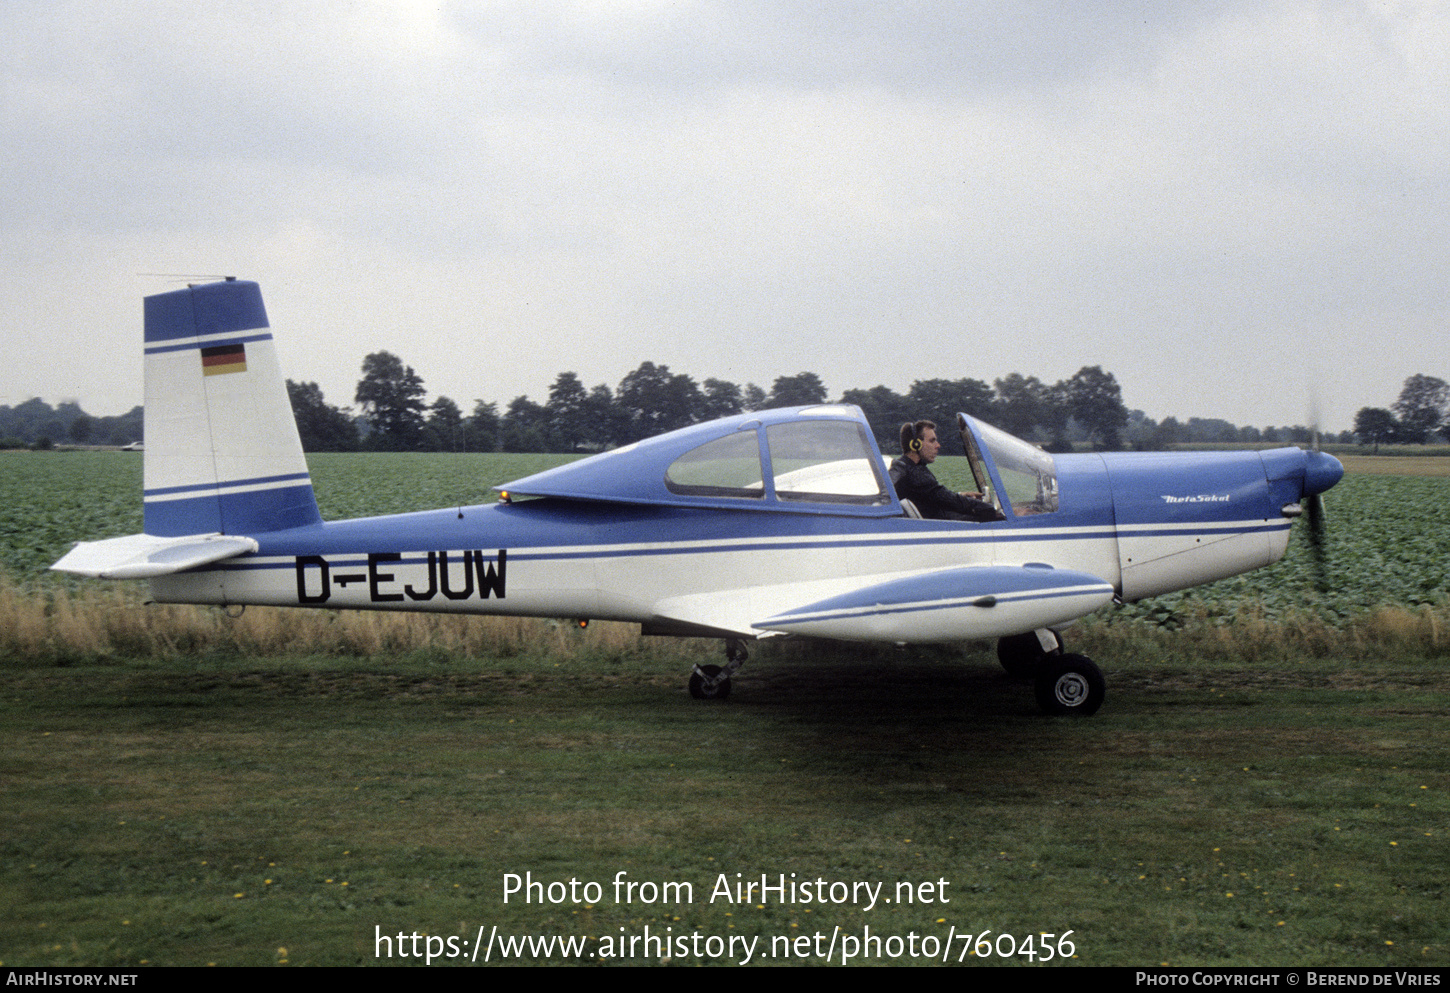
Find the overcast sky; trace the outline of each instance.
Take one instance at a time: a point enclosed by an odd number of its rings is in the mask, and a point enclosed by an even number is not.
[[[330,403],[351,405],[364,354],[387,348],[464,408],[526,394],[541,403],[559,371],[613,387],[645,359],[690,375],[769,385],[776,376],[814,370],[832,393],[881,384],[903,392],[919,377],[996,379],[1015,371],[1053,382],[1091,364],[1116,374],[1127,405],[1155,418],[1201,416],[1260,426],[1305,422],[1316,398],[1325,428],[1348,429],[1357,408],[1390,405],[1412,373],[1450,378],[1450,3],[1406,2],[810,2],[806,0],[528,0],[524,2],[76,2],[9,0],[0,7],[0,102],[6,194],[0,202],[0,326],[6,347],[0,403],[77,398],[91,414],[118,414],[141,402],[141,298],[213,274],[260,281],[286,376],[319,382]]]

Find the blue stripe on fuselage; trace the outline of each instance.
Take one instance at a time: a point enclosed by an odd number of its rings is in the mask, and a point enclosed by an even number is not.
[[[699,555],[730,552],[860,548],[881,549],[884,555],[902,547],[1013,542],[1100,541],[1118,537],[1113,526],[1092,525],[1063,513],[981,524],[889,518],[881,519],[599,504],[557,500],[539,500],[509,505],[486,505],[346,521],[252,535],[262,543],[257,556],[236,560],[228,568],[291,568],[290,562],[258,563],[257,558],[321,554],[351,557],[350,564],[366,565],[369,553],[400,553],[404,563],[426,561],[425,549],[508,548],[511,561],[589,559],[647,556]],[[1291,524],[1282,519],[1198,528],[1137,526],[1127,530],[1134,535],[1217,536],[1284,530]]]

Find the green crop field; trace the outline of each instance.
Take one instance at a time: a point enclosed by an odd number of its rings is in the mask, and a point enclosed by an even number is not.
[[[625,625],[592,624],[585,632],[543,621],[250,610],[236,619],[206,608],[141,607],[144,585],[77,581],[42,571],[73,541],[139,531],[140,459],[116,453],[0,454],[0,463],[0,755],[0,965],[177,965],[468,964],[480,939],[490,962],[621,964],[889,963],[1076,964],[1439,966],[1450,964],[1450,675],[1446,637],[1447,477],[1353,473],[1329,495],[1328,583],[1321,593],[1299,537],[1286,561],[1254,575],[1112,611],[1068,631],[1069,645],[1098,659],[1109,679],[1108,704],[1089,721],[1039,717],[1029,687],[1005,675],[986,644],[919,649],[792,641],[755,645],[727,703],[703,706],[683,689],[689,666],[719,657],[716,642],[643,639]],[[310,458],[325,516],[401,511],[490,499],[489,486],[557,462],[550,457],[337,455]]]

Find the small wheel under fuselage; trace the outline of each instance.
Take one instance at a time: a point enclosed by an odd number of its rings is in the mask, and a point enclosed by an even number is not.
[[[1049,658],[1035,679],[1035,693],[1040,708],[1047,714],[1091,716],[1099,709],[1105,698],[1105,680],[1097,665],[1085,656],[1070,654]]]
[[[689,692],[693,698],[703,700],[723,700],[729,696],[731,685],[729,674],[724,673],[722,667],[715,665],[696,666],[689,679]]]

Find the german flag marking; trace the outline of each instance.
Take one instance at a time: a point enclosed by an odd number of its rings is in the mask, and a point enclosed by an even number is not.
[[[245,372],[247,368],[244,344],[236,343],[234,344],[205,347],[200,350],[204,376],[241,372]]]

